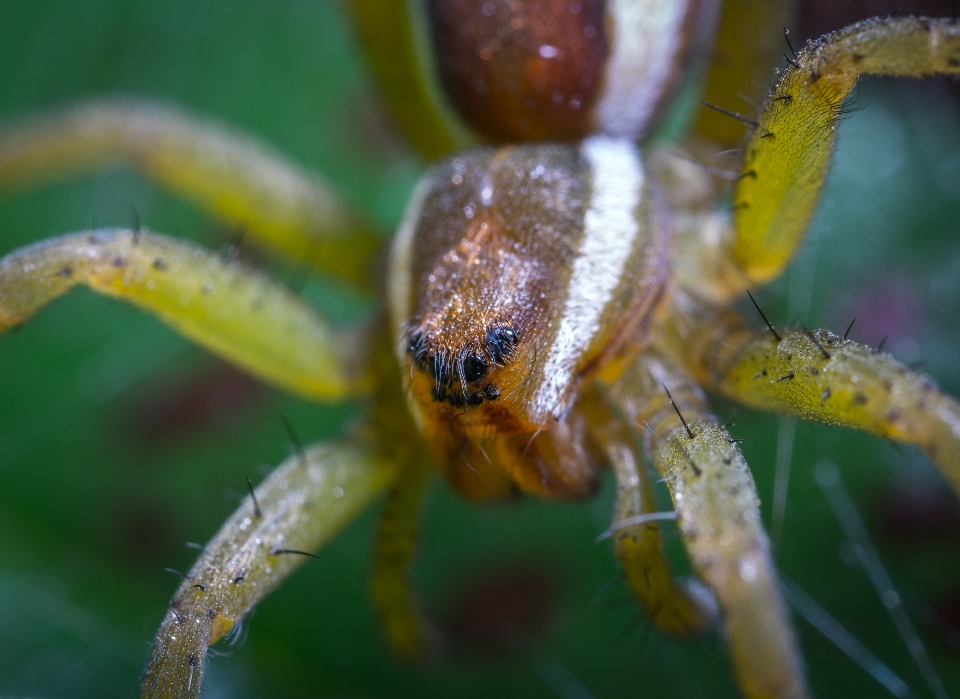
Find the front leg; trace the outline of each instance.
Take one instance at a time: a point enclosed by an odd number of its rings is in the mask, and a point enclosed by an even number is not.
[[[761,283],[776,277],[794,254],[813,213],[827,173],[843,105],[862,75],[922,78],[960,74],[960,27],[955,21],[923,18],[876,18],[854,24],[807,45],[783,73],[766,102],[745,149],[745,157],[733,199],[735,234],[730,252],[752,282]]]
[[[760,520],[759,500],[750,470],[736,442],[707,409],[703,394],[686,373],[655,357],[641,357],[610,385],[610,395],[644,439],[653,464],[670,489],[683,542],[694,570],[715,594],[738,683],[743,694],[750,698],[797,699],[808,696],[802,663],[771,555],[769,541]]]
[[[960,74],[960,26],[955,20],[914,18],[876,18],[857,23],[806,45],[782,73],[765,102],[744,149],[744,162],[737,177],[730,211],[710,211],[700,202],[674,201],[690,188],[691,176],[677,177],[680,166],[671,163],[665,184],[676,209],[680,209],[675,266],[681,285],[696,296],[723,301],[742,295],[745,290],[775,278],[793,257],[815,211],[828,171],[845,102],[863,75],[921,78]]]
[[[828,331],[770,327],[761,331],[751,328],[738,313],[699,306],[682,299],[666,340],[680,356],[686,356],[689,367],[703,384],[744,405],[824,423],[852,427],[888,439],[916,446],[934,462],[956,491],[960,494],[960,403],[939,391],[930,378],[912,371],[891,356]]]
[[[123,165],[148,179],[194,202],[197,206],[234,225],[241,225],[253,237],[298,261],[306,261],[362,287],[369,288],[374,263],[383,245],[373,226],[319,176],[303,168],[248,135],[174,107],[154,102],[130,100],[106,100],[86,103],[6,126],[0,133],[0,189],[19,188]]]
[[[393,463],[359,440],[313,445],[285,461],[255,490],[255,497],[247,498],[211,541],[177,590],[157,636],[141,681],[140,696],[145,699],[188,699],[200,696],[208,647],[240,624],[247,613],[311,555],[334,536],[395,480],[397,471]]]
[[[411,663],[421,663],[430,659],[438,650],[436,633],[423,614],[409,575],[416,556],[420,537],[420,513],[424,492],[433,469],[429,461],[421,459],[406,461],[384,505],[378,529],[370,584],[372,597],[386,641],[400,658]]]
[[[0,334],[27,321],[34,313],[81,283],[100,293],[126,301],[158,317],[185,336],[256,375],[297,394],[318,400],[341,400],[362,391],[359,337],[338,337],[335,329],[297,296],[278,283],[240,263],[229,260],[189,243],[144,231],[102,229],[58,237],[19,249],[0,259]]]

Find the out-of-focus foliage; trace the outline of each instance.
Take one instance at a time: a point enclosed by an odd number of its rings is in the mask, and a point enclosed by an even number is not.
[[[280,416],[285,414],[306,442],[336,434],[357,407],[309,405],[279,394],[225,368],[139,311],[79,291],[57,303],[20,330],[0,337],[0,694],[45,697],[132,697],[147,649],[177,580],[163,568],[188,568],[195,554],[184,542],[205,542],[234,507],[248,475],[256,479],[290,450]],[[398,665],[381,644],[365,590],[374,513],[365,516],[260,607],[230,657],[213,660],[207,696],[596,696],[735,697],[722,639],[680,644],[649,631],[619,578],[608,543],[592,543],[610,521],[612,485],[608,478],[595,501],[572,505],[528,501],[486,509],[461,503],[438,481],[430,490],[422,558],[416,572],[427,608],[449,623],[464,646],[435,666],[416,673]],[[330,2],[237,0],[216,2],[54,1],[4,4],[0,26],[0,117],[8,118],[93,95],[126,93],[172,100],[255,133],[327,176],[387,227],[395,222],[422,166],[402,144],[380,109],[338,8]],[[948,391],[960,393],[960,102],[945,85],[866,81],[839,138],[839,152],[816,224],[789,274],[759,295],[770,317],[842,331],[856,317],[852,338],[885,346],[905,362],[919,361]],[[950,691],[960,692],[960,650],[941,640],[945,596],[960,595],[960,536],[947,499],[945,523],[930,531],[909,516],[931,510],[928,498],[946,487],[921,457],[847,431],[800,423],[793,442],[791,482],[778,559],[782,568],[922,695],[924,684],[813,480],[813,466],[825,459],[838,464]],[[113,172],[0,200],[0,252],[49,235],[97,225],[128,225],[133,207],[143,225],[219,247],[234,235],[127,173]],[[797,621],[813,687],[819,696],[885,696],[880,687],[812,629]],[[718,403],[754,470],[769,521],[781,421]],[[366,301],[294,266],[275,265],[276,273],[344,322],[364,312]],[[479,622],[501,614],[523,628],[509,652],[487,653],[490,631]],[[909,486],[922,505],[888,492]],[[683,559],[675,535],[670,533],[675,558]]]

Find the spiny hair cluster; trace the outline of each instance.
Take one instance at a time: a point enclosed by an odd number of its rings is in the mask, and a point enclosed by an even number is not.
[[[410,331],[407,351],[417,369],[428,372],[434,378],[435,384],[432,394],[434,401],[448,403],[451,407],[478,406],[486,400],[497,400],[502,392],[494,382],[484,382],[492,368],[505,366],[509,363],[520,340],[518,332],[512,325],[505,323],[496,323],[489,326],[479,342],[468,343],[455,351],[438,343],[436,334],[420,329]],[[456,385],[459,379],[459,389]]]

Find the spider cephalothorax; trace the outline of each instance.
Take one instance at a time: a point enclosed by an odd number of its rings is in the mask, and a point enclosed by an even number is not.
[[[186,335],[276,384],[318,400],[367,397],[369,418],[343,440],[299,450],[244,502],[184,577],[156,640],[141,686],[142,696],[197,696],[208,646],[230,631],[263,596],[379,493],[388,489],[374,561],[372,595],[388,640],[403,657],[423,660],[439,641],[421,617],[406,578],[416,541],[418,501],[430,468],[435,466],[455,489],[472,500],[499,499],[523,493],[549,498],[584,498],[594,493],[600,468],[611,465],[618,487],[611,537],[627,582],[655,625],[683,638],[711,629],[719,614],[741,691],[749,697],[806,697],[806,681],[760,516],[756,489],[738,443],[710,412],[701,386],[749,406],[855,428],[918,446],[960,487],[960,406],[925,378],[880,352],[827,331],[752,326],[728,302],[778,274],[797,249],[824,180],[843,103],[861,74],[925,76],[960,73],[960,30],[954,21],[909,18],[865,21],[810,44],[787,63],[752,127],[728,206],[713,176],[649,137],[681,83],[697,81],[687,68],[693,45],[713,31],[718,3],[692,0],[429,2],[408,13],[415,3],[357,0],[358,21],[397,116],[426,155],[446,155],[421,180],[391,248],[386,278],[366,285],[383,289],[384,316],[360,334],[338,333],[306,303],[277,283],[234,260],[143,230],[104,230],[65,236],[13,252],[0,262],[0,326],[15,327],[56,296],[81,283],[155,313]],[[253,235],[354,283],[377,269],[370,226],[326,190],[324,183],[237,135],[165,107],[109,102],[80,108],[15,128],[0,141],[0,175],[9,180],[122,160],[230,219],[244,219]],[[676,579],[663,552],[658,520],[675,517],[697,581]],[[732,61],[763,54],[729,39],[745,7],[732,1],[720,26]],[[724,75],[720,61],[707,86],[754,92],[755,84],[742,75]],[[670,490],[674,511],[658,512],[647,461]],[[704,152],[703,138],[726,141],[701,120],[687,143],[691,152]],[[778,13],[754,7],[750,19],[776,27]]]
[[[422,417],[442,468],[464,473],[455,483],[486,468],[539,474],[533,479],[515,479],[520,487],[544,494],[581,494],[592,488],[594,468],[583,471],[569,483],[553,485],[553,471],[570,468],[551,464],[564,450],[582,456],[587,445],[568,443],[559,448],[553,425],[565,422],[582,382],[619,351],[642,346],[644,324],[664,290],[668,271],[669,231],[662,199],[647,182],[638,150],[613,139],[595,136],[579,146],[546,145],[475,150],[439,165],[424,182],[394,250],[392,300],[400,363],[416,368],[407,372],[414,411]]]

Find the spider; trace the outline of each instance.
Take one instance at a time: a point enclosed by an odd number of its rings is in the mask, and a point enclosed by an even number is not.
[[[492,364],[499,368],[505,368],[507,363],[505,360],[511,359],[509,355],[513,352],[515,348],[510,346],[514,344],[513,340],[509,339],[509,332],[510,328],[502,326],[495,327],[494,332],[497,337],[497,347],[502,346],[506,349],[501,349],[493,352],[490,356],[494,361],[488,361],[488,364]],[[417,346],[417,343],[413,341],[412,335],[407,346]],[[487,395],[483,396],[492,402],[496,400],[492,396]],[[182,622],[174,614],[174,618],[178,624]],[[465,406],[449,406],[455,408],[462,408]],[[464,401],[470,398],[470,396],[465,396]],[[59,272],[63,270],[62,267],[57,270]],[[501,335],[508,339],[503,339]],[[689,411],[687,413],[689,417]]]

